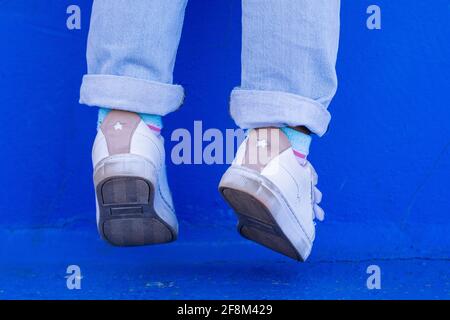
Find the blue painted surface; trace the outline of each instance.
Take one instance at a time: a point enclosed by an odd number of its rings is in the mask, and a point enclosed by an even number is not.
[[[120,249],[109,247],[98,239],[95,229],[95,209],[91,175],[90,152],[96,126],[96,110],[77,105],[80,80],[86,68],[84,60],[90,1],[45,0],[33,2],[18,0],[1,2],[0,31],[3,46],[0,55],[0,91],[2,115],[0,193],[0,298],[372,298],[449,298],[450,221],[450,106],[448,100],[450,68],[449,2],[445,0],[425,1],[375,1],[382,9],[382,31],[370,31],[365,27],[366,9],[373,1],[343,1],[341,42],[338,66],[340,88],[331,108],[333,119],[328,134],[321,139],[314,139],[310,158],[320,175],[320,187],[324,194],[325,223],[318,226],[318,237],[312,257],[306,264],[298,264],[243,240],[234,231],[234,217],[215,190],[226,165],[169,165],[169,176],[181,226],[181,238],[176,244],[146,248]],[[202,120],[204,128],[234,128],[228,113],[228,94],[240,79],[240,2],[192,0],[188,7],[175,73],[175,81],[184,85],[187,93],[186,102],[182,109],[166,118],[164,133],[169,141],[172,130],[182,127],[193,130],[193,120]],[[67,264],[79,264],[83,272],[83,290],[75,292],[66,290],[64,277]],[[381,265],[383,277],[382,291],[370,291],[365,288],[366,267],[371,264]],[[69,31],[66,27],[66,7],[77,3],[82,9],[82,31]],[[168,141],[168,151],[174,144]]]

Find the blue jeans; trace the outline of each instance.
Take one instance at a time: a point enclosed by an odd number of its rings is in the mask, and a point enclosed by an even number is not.
[[[327,109],[337,89],[337,80],[335,68],[339,37],[339,22],[340,0],[242,0],[243,23],[242,48],[242,71],[241,84],[231,92],[230,112],[237,125],[243,128],[274,126],[305,126],[320,136],[326,132],[331,117]],[[87,52],[88,74],[83,77],[79,102],[92,106],[99,106],[151,114],[165,115],[179,108],[183,101],[184,93],[182,86],[173,84],[173,69],[181,33],[187,0],[94,0]]]

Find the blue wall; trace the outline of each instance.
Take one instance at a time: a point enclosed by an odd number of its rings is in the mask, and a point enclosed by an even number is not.
[[[422,250],[431,254],[435,248],[430,242],[435,231],[448,229],[450,208],[450,105],[448,101],[450,69],[449,0],[418,1],[343,1],[341,41],[338,63],[340,85],[338,93],[330,108],[333,118],[327,136],[313,141],[311,160],[319,173],[328,223],[366,225],[368,229],[391,225],[408,237],[419,237],[416,243]],[[0,8],[0,36],[2,43],[0,54],[0,104],[2,112],[0,146],[2,151],[0,177],[0,226],[11,229],[68,226],[89,226],[94,223],[95,209],[91,173],[90,151],[96,128],[96,109],[77,105],[80,81],[86,69],[85,47],[88,30],[91,0],[59,0],[21,1],[2,1]],[[240,83],[240,2],[225,0],[192,0],[188,7],[175,73],[175,81],[185,86],[187,97],[182,110],[166,117],[164,133],[168,140],[173,130],[180,127],[192,129],[194,120],[202,120],[205,128],[234,128],[228,112],[228,96],[231,89]],[[219,225],[232,221],[232,215],[215,190],[226,165],[173,165],[169,163],[169,180],[180,220],[187,224],[204,223]],[[372,32],[366,28],[366,8],[374,2],[382,7],[382,30]],[[66,7],[76,3],[82,8],[82,30],[70,31],[66,28]],[[448,253],[449,238],[446,232],[440,234],[441,249]],[[430,234],[426,241],[410,226],[424,226],[422,232]],[[329,233],[323,236],[324,241],[335,239],[339,234]],[[381,232],[377,236],[387,241],[396,242]],[[174,145],[169,140],[168,149]]]

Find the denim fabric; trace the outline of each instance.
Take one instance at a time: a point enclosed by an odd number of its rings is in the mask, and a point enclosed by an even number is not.
[[[331,118],[327,109],[337,89],[337,79],[335,69],[339,36],[339,22],[340,0],[243,0],[243,11],[242,75],[241,86],[233,91],[231,97],[231,114],[238,125],[245,128],[268,126],[293,126],[304,125],[318,135],[324,134]]]
[[[173,78],[173,70],[184,18],[184,13],[187,0],[95,0],[93,5],[87,51],[88,75],[84,75],[80,95],[80,102],[92,106],[99,106],[130,111],[160,115],[164,115],[179,108],[184,98],[184,92],[181,86],[172,84]]]
[[[335,68],[339,38],[339,22],[340,0],[242,0],[243,21],[242,50],[242,77],[240,86],[234,89],[231,95],[230,112],[237,125],[243,128],[274,126],[278,127],[303,125],[320,136],[326,132],[331,117],[327,109],[337,89],[337,80]],[[184,12],[187,0],[94,0],[88,44],[88,74],[83,79],[80,102],[85,104],[160,115],[164,115],[177,109],[182,103],[184,95],[182,86],[172,85],[172,74],[184,17]]]

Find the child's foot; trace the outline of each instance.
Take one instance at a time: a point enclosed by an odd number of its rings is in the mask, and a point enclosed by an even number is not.
[[[317,205],[321,199],[321,193],[315,186],[317,182],[317,175],[309,162],[295,154],[287,137],[282,131],[276,128],[253,129],[239,148],[235,159],[220,181],[219,189],[223,197],[235,211],[239,219],[238,230],[244,237],[254,241],[297,260],[305,261],[310,254],[315,234],[315,228],[314,219],[323,220],[323,210]]]
[[[156,132],[154,128],[146,125],[139,115],[129,112],[113,110],[106,115],[99,127],[93,148],[92,155],[94,170],[94,181],[97,205],[97,224],[99,232],[104,239],[114,245],[121,246],[130,246],[163,243],[176,240],[178,232],[178,226],[166,177],[164,143],[163,138]]]

